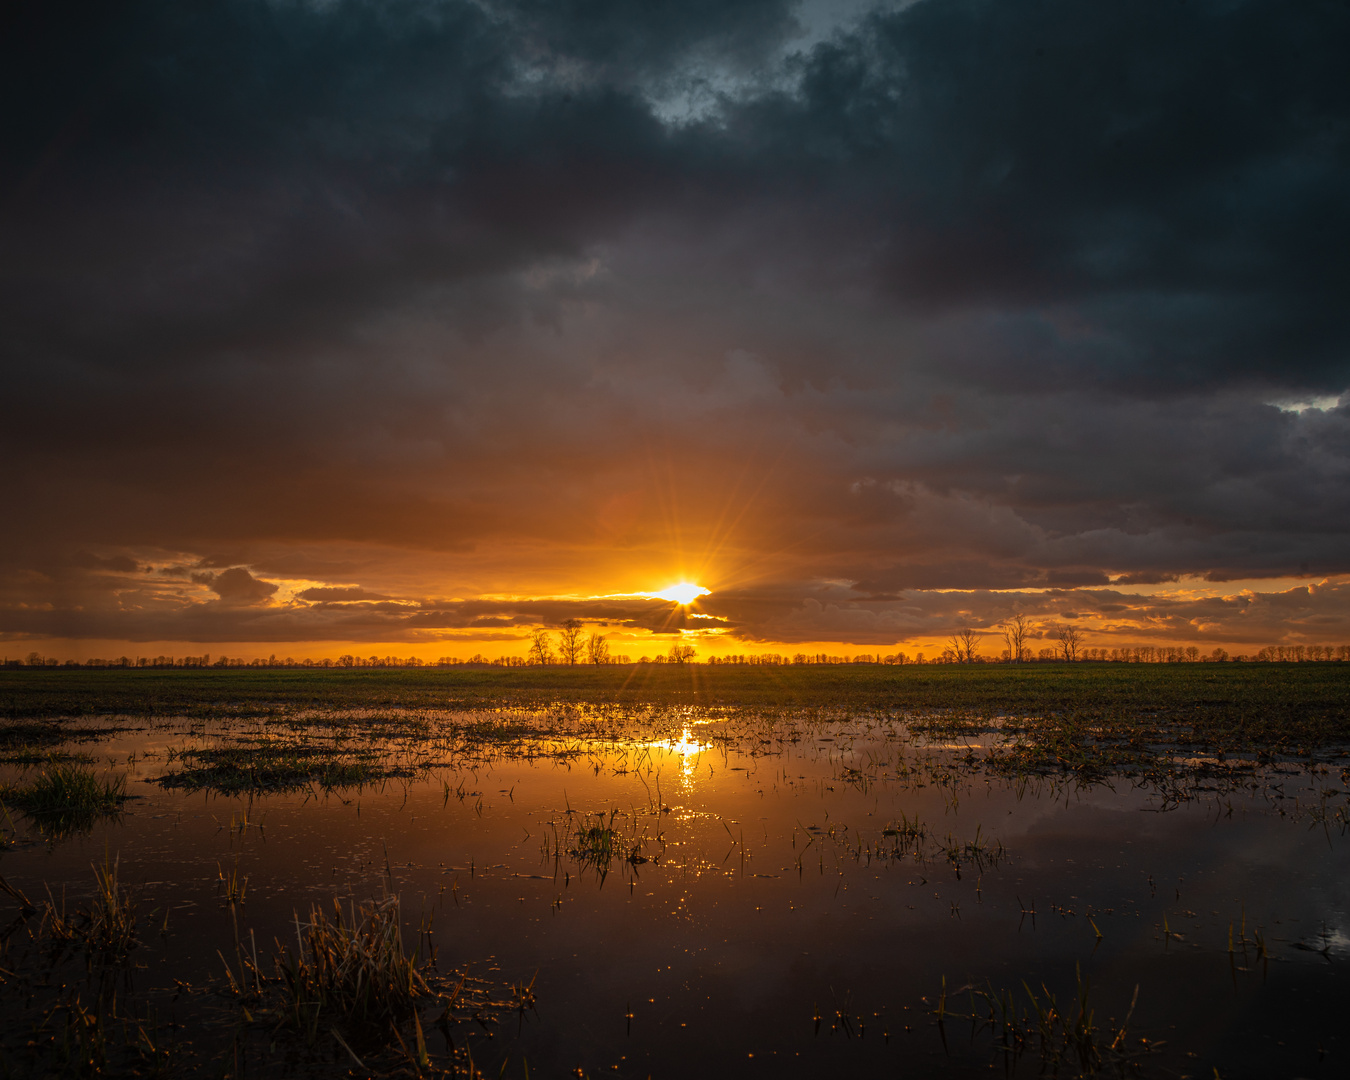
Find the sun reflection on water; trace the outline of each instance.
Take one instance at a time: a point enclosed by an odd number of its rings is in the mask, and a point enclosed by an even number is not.
[[[692,780],[693,774],[699,755],[713,745],[709,742],[702,742],[696,739],[690,727],[686,725],[682,729],[678,739],[670,739],[661,744],[662,748],[681,756],[681,779],[686,782]]]

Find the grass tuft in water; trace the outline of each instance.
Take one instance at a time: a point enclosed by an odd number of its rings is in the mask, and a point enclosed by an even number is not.
[[[882,830],[882,836],[892,838],[895,844],[912,844],[920,842],[928,836],[929,829],[920,819],[917,813],[912,820],[902,812],[898,820],[889,822]]]
[[[996,867],[1007,856],[1001,841],[990,841],[983,837],[981,827],[977,826],[974,837],[966,841],[955,840],[950,833],[941,845],[943,853],[952,866],[958,869],[965,863],[970,863],[980,869],[991,866]]]
[[[639,835],[635,828],[632,837],[625,837],[614,827],[619,814],[616,809],[606,814],[602,812],[594,814],[594,819],[580,818],[568,838],[567,853],[583,866],[589,866],[604,875],[616,859],[636,866],[649,860],[643,853],[646,843],[646,835]]]
[[[573,854],[582,861],[597,865],[608,864],[619,852],[621,839],[617,831],[604,825],[586,825],[579,828],[576,837],[576,845],[573,850]]]
[[[58,835],[90,828],[100,819],[115,815],[127,798],[125,774],[106,780],[93,769],[85,765],[69,763],[58,763],[44,769],[31,782],[0,787],[0,802],[17,806],[47,831]]]
[[[1040,1057],[1041,1071],[1057,1075],[1064,1067],[1075,1068],[1081,1076],[1096,1075],[1108,1069],[1117,1072],[1135,1065],[1138,1058],[1149,1052],[1148,1043],[1140,1041],[1141,1050],[1130,1047],[1128,1030],[1138,999],[1138,986],[1122,1023],[1111,1022],[1104,1028],[1098,1024],[1088,984],[1079,970],[1074,998],[1063,1005],[1044,983],[1037,993],[1024,981],[1021,995],[1011,990],[968,987],[971,1014],[963,1015],[950,1009],[945,985],[934,1014],[941,1025],[946,1019],[968,1019],[979,1029],[989,1030],[1013,1067],[1020,1056],[1035,1053]]]

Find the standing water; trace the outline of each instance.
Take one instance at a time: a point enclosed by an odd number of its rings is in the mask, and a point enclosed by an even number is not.
[[[1341,1020],[1350,1001],[1345,778],[1331,762],[1190,758],[1136,775],[1017,767],[1016,737],[994,724],[955,724],[893,713],[561,708],[530,711],[315,713],[287,721],[91,721],[8,755],[2,874],[4,1066],[18,1075],[70,1071],[252,1076],[369,1073],[616,1077],[1060,1074],[1346,1076],[1350,1055]],[[93,772],[132,796],[84,819],[21,808],[25,791],[56,768]],[[406,966],[361,985],[405,979],[405,999],[348,1001],[335,965],[369,963],[379,948],[394,948]],[[135,925],[121,947],[95,941],[95,914],[107,919],[108,876]]]

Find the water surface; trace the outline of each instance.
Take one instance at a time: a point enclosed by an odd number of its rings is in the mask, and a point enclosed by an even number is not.
[[[110,770],[126,772],[136,796],[119,819],[52,841],[20,818],[0,874],[31,897],[53,895],[74,906],[93,888],[91,864],[116,855],[122,880],[137,887],[144,926],[130,989],[177,1011],[201,1054],[235,1068],[218,1023],[230,1006],[219,985],[238,932],[264,955],[316,903],[399,894],[410,943],[434,944],[440,964],[505,984],[534,982],[538,1009],[459,1032],[486,1073],[519,1076],[652,1076],[987,1075],[991,1067],[1033,1077],[1042,1070],[1039,1054],[1005,1055],[993,1033],[960,1017],[984,1008],[970,988],[1070,999],[1085,982],[1099,1028],[1130,1015],[1128,1046],[1146,1076],[1342,1076],[1350,1060],[1341,1022],[1350,998],[1343,780],[1337,767],[1212,761],[1166,792],[1124,777],[1086,784],[1068,775],[995,776],[979,765],[998,732],[939,738],[912,734],[901,718],[686,711],[619,714],[458,715],[379,725],[362,716],[270,729],[257,722],[157,722],[76,744]],[[161,787],[181,750],[268,737],[330,740],[373,745],[414,775],[358,788],[231,796]],[[612,828],[620,845],[606,865],[585,857],[575,838],[588,827]],[[303,1067],[302,1059],[244,1045],[245,1065],[255,1075]],[[244,904],[233,909],[222,900],[222,875],[248,879]],[[505,723],[536,732],[506,739],[481,735]],[[445,1047],[441,1034],[427,1035],[433,1056]],[[334,1046],[326,1060],[355,1068]]]

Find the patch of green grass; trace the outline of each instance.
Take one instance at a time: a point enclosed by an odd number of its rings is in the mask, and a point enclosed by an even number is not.
[[[156,779],[164,787],[227,794],[298,791],[315,784],[326,790],[356,787],[386,779],[414,776],[412,770],[383,761],[371,750],[350,751],[322,745],[287,743],[265,743],[258,745],[230,746],[188,750],[176,757],[184,765]]]
[[[17,806],[46,832],[56,835],[64,835],[92,827],[97,821],[115,815],[129,796],[125,793],[126,779],[124,773],[108,780],[87,765],[58,763],[40,771],[36,778],[25,783],[0,786],[0,802]]]
[[[17,750],[34,750],[59,744],[67,740],[67,735],[59,724],[42,722],[0,723],[0,753],[8,754]]]
[[[1350,738],[1350,663],[1267,664],[1257,663],[1118,664],[1081,663],[1008,665],[652,665],[501,668],[239,669],[0,669],[0,716],[23,718],[109,714],[244,717],[286,717],[305,710],[370,710],[373,725],[382,710],[457,709],[566,703],[684,705],[901,711],[914,715],[950,714],[970,728],[1008,717],[1121,728],[1166,726],[1201,744],[1300,747]]]
[[[516,743],[523,739],[537,739],[549,732],[538,725],[505,720],[495,715],[465,723],[458,723],[453,726],[453,733],[463,741],[489,744],[498,743]]]
[[[0,763],[27,765],[51,765],[63,763],[93,763],[93,756],[85,753],[60,749],[45,748],[38,746],[23,745],[16,748],[0,752]]]

